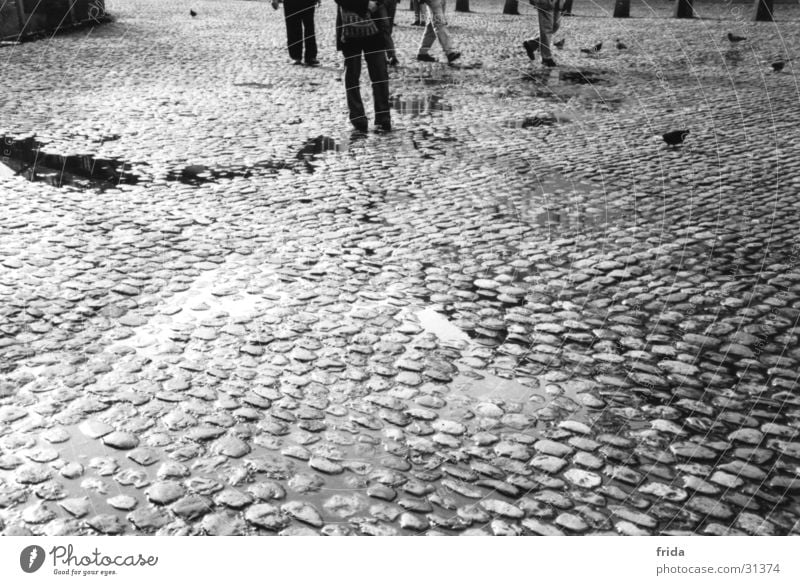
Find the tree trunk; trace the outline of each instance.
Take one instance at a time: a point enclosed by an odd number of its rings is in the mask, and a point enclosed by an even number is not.
[[[693,0],[676,0],[676,7],[674,17],[677,18],[694,18],[693,9]]]
[[[630,17],[630,0],[616,0],[614,10],[613,17],[618,18],[626,18]]]
[[[518,4],[518,0],[505,0],[505,2],[503,10],[503,14],[514,15],[519,15]]]
[[[572,8],[573,0],[564,0],[561,9],[562,14],[572,15]]]
[[[755,0],[754,15],[754,21],[765,21],[769,22],[773,21],[773,0]]]
[[[456,2],[455,11],[460,12],[470,12],[469,1],[470,0],[456,0]]]

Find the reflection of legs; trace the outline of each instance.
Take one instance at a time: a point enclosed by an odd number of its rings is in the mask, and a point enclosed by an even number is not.
[[[423,55],[427,55],[436,39],[436,35],[433,24],[433,13],[431,7],[427,5],[428,19],[424,33],[421,45],[418,51],[418,54]]]
[[[445,17],[445,0],[429,0],[429,9],[431,13],[431,21],[433,29],[445,54],[449,54],[454,51],[452,45]]]
[[[388,76],[387,66],[384,55],[382,40],[378,35],[365,41],[364,50],[365,58],[370,79],[372,83],[372,89],[374,102],[375,118],[376,124],[381,125],[389,123],[390,119]]]
[[[361,57],[362,49],[360,44],[354,47],[352,41],[343,46],[343,51],[345,67],[345,84],[349,117],[352,124],[358,128],[363,129],[367,129],[367,120],[365,116],[364,108],[360,92]]]
[[[302,19],[302,6],[300,3],[287,0],[284,3],[284,10],[287,33],[287,40],[288,50],[291,58],[297,61],[302,60],[303,44]]]
[[[304,30],[303,30],[305,46],[305,60],[307,64],[316,61],[317,53],[317,47],[315,35],[315,25],[314,21],[315,11],[315,4],[312,2],[306,4],[301,15]]]

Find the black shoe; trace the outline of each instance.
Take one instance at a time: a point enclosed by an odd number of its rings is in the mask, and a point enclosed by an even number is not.
[[[426,62],[437,62],[436,58],[435,58],[428,54],[419,54],[415,57],[417,61]]]
[[[302,65],[302,60],[300,59],[292,59],[291,62],[291,64],[297,66]]]
[[[351,120],[352,125],[356,131],[364,133],[368,132],[368,125],[365,120],[361,120],[357,121]]]
[[[313,59],[306,61],[306,65],[310,67],[315,67],[320,65],[320,62],[316,59]]]
[[[451,64],[457,60],[461,57],[461,53],[457,51],[454,51],[448,54],[447,55],[448,63]]]
[[[390,121],[384,121],[382,122],[376,122],[376,130],[379,132],[384,133],[388,133],[392,131],[392,126]]]
[[[542,64],[547,67],[556,67],[557,65],[555,61],[552,58],[542,59]]]
[[[540,47],[540,42],[538,38],[531,40],[527,40],[523,42],[523,46],[530,60],[535,60],[535,53]]]
[[[412,24],[412,26],[426,26],[426,23],[420,20],[415,20]]]

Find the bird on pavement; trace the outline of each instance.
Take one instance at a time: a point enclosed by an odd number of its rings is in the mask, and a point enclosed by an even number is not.
[[[590,54],[594,54],[600,51],[602,48],[603,43],[601,42],[590,48],[583,48],[579,50],[583,53]]]
[[[565,39],[560,39],[562,40],[553,43],[553,46],[558,49],[563,49],[563,48],[565,44]]]
[[[686,137],[690,132],[687,130],[675,130],[667,132],[662,135],[663,140],[670,146],[675,146],[683,143]]]
[[[778,61],[771,64],[772,71],[776,73],[781,71],[784,69],[786,62],[784,61]]]
[[[616,39],[616,48],[619,50],[623,50],[627,49],[627,45],[624,44],[620,39]]]
[[[728,32],[727,36],[728,40],[732,43],[736,43],[747,40],[746,37],[739,36],[735,35],[732,33]]]
[[[197,16],[197,12],[196,12],[192,9],[190,9],[190,14],[192,17],[196,17]]]

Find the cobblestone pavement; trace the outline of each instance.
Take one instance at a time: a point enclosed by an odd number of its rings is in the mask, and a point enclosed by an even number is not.
[[[671,20],[669,3],[633,6],[634,19],[608,19],[609,6],[576,2],[576,17],[566,19],[555,71],[530,63],[520,45],[536,25],[531,6],[520,5],[522,16],[502,16],[498,4],[472,0],[473,13],[449,18],[465,64],[460,68],[412,63],[420,30],[403,4],[396,36],[403,66],[392,75],[394,133],[355,139],[347,133],[339,56],[333,52],[333,4],[325,0],[318,17],[322,68],[290,67],[281,17],[264,2],[110,0],[114,24],[38,42],[0,48],[4,90],[0,100],[0,131],[10,167],[30,177],[30,156],[70,171],[60,188],[45,171],[30,181],[6,169],[0,175],[0,524],[3,534],[576,534],[800,534],[800,419],[798,321],[800,314],[798,79],[793,61],[774,74],[770,62],[800,55],[800,7],[778,5],[778,24],[737,21],[734,5],[702,5],[704,20]],[[682,148],[668,148],[660,133],[685,128],[691,132]],[[80,177],[92,164],[101,171],[92,183]],[[604,48],[593,56],[578,51],[602,40]],[[731,45],[728,30],[748,39]]]

